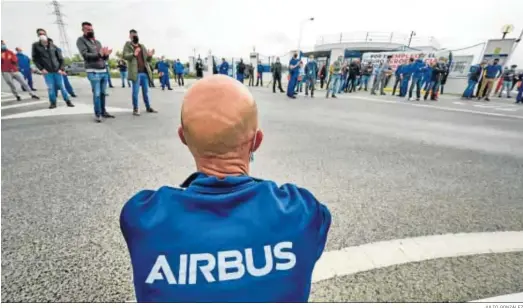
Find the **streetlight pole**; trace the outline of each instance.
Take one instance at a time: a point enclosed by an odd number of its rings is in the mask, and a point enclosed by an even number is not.
[[[302,36],[303,28],[306,22],[310,21],[314,21],[314,17],[311,17],[304,20],[300,23],[300,30],[299,34],[298,47],[297,49],[298,53],[300,52]]]
[[[410,47],[413,36],[414,36],[417,34],[413,31],[412,30],[410,36],[409,41],[407,47]]]

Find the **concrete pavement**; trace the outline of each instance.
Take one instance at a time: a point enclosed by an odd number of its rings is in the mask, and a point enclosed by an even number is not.
[[[363,92],[342,95],[337,99],[299,97],[291,100],[266,88],[252,88],[260,111],[260,119],[265,138],[252,166],[254,176],[271,179],[280,183],[292,182],[310,189],[332,211],[333,223],[326,249],[326,256],[374,242],[389,248],[396,240],[462,233],[494,234],[472,255],[455,254],[449,247],[445,256],[381,267],[372,260],[370,268],[359,267],[361,260],[350,254],[336,260],[342,270],[346,263],[358,269],[348,276],[337,273],[313,284],[311,301],[469,301],[523,291],[523,253],[519,250],[495,250],[496,245],[506,239],[504,231],[523,231],[523,106],[496,101],[488,104],[443,97],[439,102],[409,102],[388,96],[376,97]],[[129,258],[119,230],[119,215],[123,203],[137,190],[181,183],[195,168],[190,154],[176,137],[183,88],[172,91],[151,90],[152,104],[160,113],[132,117],[130,89],[117,87],[109,91],[108,103],[116,117],[99,124],[93,122],[90,89],[86,80],[71,78],[78,95],[73,101],[78,107],[66,108],[60,98],[58,108],[49,114],[44,92],[39,90],[43,103],[16,107],[18,102],[2,99],[2,300],[6,302],[33,301],[84,302],[118,302],[134,300]],[[37,77],[37,89],[45,89]],[[437,245],[431,241],[419,245]]]

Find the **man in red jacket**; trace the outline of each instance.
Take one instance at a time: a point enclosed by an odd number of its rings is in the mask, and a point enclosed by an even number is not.
[[[22,98],[19,96],[15,86],[13,82],[13,79],[17,80],[23,88],[30,94],[33,99],[39,99],[26,83],[22,75],[19,71],[18,66],[18,60],[16,54],[6,48],[8,47],[2,39],[1,44],[1,66],[2,76],[7,84],[10,88],[13,94],[19,102]]]

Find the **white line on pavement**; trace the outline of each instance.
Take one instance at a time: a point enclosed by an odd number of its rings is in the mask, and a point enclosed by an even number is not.
[[[516,293],[504,295],[473,301],[474,302],[483,302],[506,303],[510,302],[515,303],[519,303],[523,302],[523,292],[521,293]]]
[[[19,118],[40,117],[66,115],[91,114],[94,114],[92,104],[89,105],[81,102],[75,101],[75,107],[66,107],[65,105],[59,106],[55,109],[45,109],[37,110],[21,113],[1,117],[2,120]],[[107,107],[107,111],[112,113],[121,112],[131,112],[131,109],[127,109],[114,107]]]
[[[477,104],[473,105],[474,107],[483,108],[496,108],[499,106],[488,105],[480,104]]]
[[[426,104],[403,102],[399,101],[385,100],[374,98],[369,97],[353,96],[343,96],[343,98],[348,98],[352,97],[358,99],[383,103],[394,104],[400,104],[418,107],[423,108],[428,108],[441,110],[448,111],[453,111],[467,113],[475,114],[492,116],[510,118],[519,119],[523,119],[523,116],[513,115],[509,115],[500,113],[496,113],[479,111],[464,109],[455,108],[430,105],[424,105]]]
[[[46,103],[50,102],[47,100],[43,100],[41,101],[25,102],[23,103],[6,106],[2,106],[1,109],[1,110],[5,110],[8,109],[24,107],[34,105],[45,103]]]
[[[385,241],[344,248],[340,250],[325,252],[316,264],[311,281],[316,282],[329,279],[338,276],[350,275],[362,272],[390,266],[435,259],[493,253],[518,252],[523,250],[523,231],[512,231],[508,232],[474,233],[463,233],[428,236]]]

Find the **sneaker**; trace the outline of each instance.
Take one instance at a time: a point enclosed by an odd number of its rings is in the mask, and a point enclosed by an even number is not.
[[[416,98],[416,101],[420,101],[420,98]]]
[[[332,97],[333,98],[337,98],[337,96],[333,94]]]
[[[55,102],[54,105],[52,102],[49,107],[49,109],[55,109],[57,107]]]
[[[140,116],[140,113],[138,109],[133,109],[133,115],[136,116]]]
[[[95,116],[95,122],[100,123],[102,122],[102,117],[98,115],[99,116]]]
[[[507,96],[508,99],[513,98],[511,96]]]
[[[71,94],[71,97],[76,98],[78,96],[75,94]]]
[[[485,98],[485,101],[489,102],[491,100],[488,98],[489,97]]]
[[[102,117],[105,118],[115,118],[115,116],[110,114],[106,112],[102,114]]]
[[[32,94],[34,95],[31,95],[31,99],[32,98],[36,100],[39,100],[40,98],[36,95]]]
[[[16,96],[17,101],[21,101],[21,97],[20,96]]]
[[[66,103],[67,106],[70,107],[75,107],[75,105],[69,100],[67,100]]]
[[[37,89],[32,88],[31,90],[33,91],[37,91]]]
[[[173,89],[172,88],[168,88],[168,90],[172,91]]]
[[[145,110],[149,113],[157,113],[157,111],[152,108],[148,108]]]

